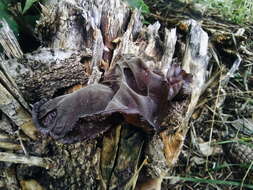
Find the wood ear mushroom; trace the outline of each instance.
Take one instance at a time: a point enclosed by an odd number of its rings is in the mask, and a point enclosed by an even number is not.
[[[97,137],[99,134],[103,133],[120,122],[124,121],[141,128],[147,132],[155,132],[160,130],[160,125],[169,108],[169,102],[186,86],[191,82],[191,75],[186,73],[176,64],[172,65],[165,76],[161,73],[153,72],[140,58],[132,56],[127,58],[121,58],[117,63],[113,69],[105,73],[104,80],[101,84],[93,84],[83,88],[70,94],[57,97],[48,101],[41,101],[35,104],[33,110],[33,121],[41,133],[48,135],[64,143],[71,143],[86,140]]]

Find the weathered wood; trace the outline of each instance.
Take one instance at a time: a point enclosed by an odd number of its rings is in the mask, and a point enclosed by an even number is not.
[[[14,135],[14,132],[16,131],[14,131],[10,121],[6,116],[7,115],[4,115],[1,111],[1,121],[0,119],[1,132],[4,132],[5,134]]]
[[[6,185],[2,186],[0,184],[0,187],[6,188],[6,187],[11,190],[17,190],[19,189],[19,185],[18,185],[19,183],[16,177],[16,172],[14,167],[12,166],[8,167],[5,171],[4,169],[3,174],[2,176],[4,176],[4,184]]]
[[[2,65],[4,65],[5,71],[8,75],[12,77],[19,88],[24,97],[29,103],[33,103],[43,98],[52,98],[56,94],[62,89],[66,89],[78,84],[83,85],[87,82],[88,78],[84,71],[85,71],[85,63],[89,62],[90,55],[90,51],[86,49],[82,51],[71,50],[43,48],[30,54],[26,54],[24,57],[17,60],[7,60],[2,62]]]
[[[36,130],[33,124],[32,119],[30,115],[20,104],[8,91],[9,90],[5,89],[0,83],[0,93],[1,91],[0,98],[0,108],[3,113],[7,116],[18,126],[24,131],[24,133],[34,140],[36,139]]]
[[[22,146],[18,143],[18,142],[19,141],[15,142],[14,137],[4,134],[1,134],[0,132],[0,147],[1,149],[14,150],[22,150]],[[2,122],[0,122],[0,124],[5,124]],[[1,128],[2,130],[2,127]]]
[[[23,53],[15,36],[13,32],[10,28],[6,21],[3,19],[4,20],[0,20],[0,26],[1,24],[0,33],[0,43],[2,46],[4,50],[5,55],[9,57],[10,58],[18,58],[22,57]]]
[[[0,71],[0,82],[8,91],[22,106],[23,107],[29,112],[31,111],[29,106],[27,102],[24,99],[16,84],[11,76],[7,73],[6,73],[3,68],[3,71]],[[0,65],[4,66],[3,65],[3,62],[1,62]]]
[[[45,168],[50,168],[52,163],[53,162],[49,160],[51,159],[46,158],[43,158],[31,156],[28,157],[24,156],[20,156],[12,153],[0,152],[0,161],[14,163],[26,164],[31,165],[37,166]]]
[[[3,79],[0,84],[0,110],[17,126],[21,127],[25,133],[36,141],[27,145],[29,155],[35,153],[40,162],[33,162],[34,157],[18,156],[12,153],[0,152],[4,156],[2,160],[6,162],[9,155],[9,161],[17,164],[17,180],[22,181],[24,176],[37,181],[47,189],[134,189],[137,183],[137,188],[143,189],[151,179],[155,188],[159,189],[163,178],[171,173],[180,153],[188,130],[188,123],[205,83],[206,68],[209,58],[207,54],[208,36],[195,21],[191,20],[183,24],[187,27],[186,33],[188,36],[187,41],[183,41],[179,36],[176,28],[165,29],[164,38],[160,36],[160,26],[159,22],[146,26],[142,25],[140,12],[136,10],[130,10],[126,4],[119,0],[100,1],[96,0],[85,1],[77,0],[65,0],[63,1],[48,1],[47,5],[42,6],[42,16],[38,24],[37,31],[45,47],[26,55],[21,58],[2,61]],[[26,127],[22,127],[27,123],[31,124],[31,117],[25,102],[30,104],[42,98],[52,98],[67,93],[69,89],[78,85],[83,86],[98,82],[103,78],[103,74],[114,68],[120,57],[129,54],[142,58],[150,69],[161,72],[166,76],[173,63],[183,65],[186,71],[193,75],[191,98],[183,98],[171,103],[171,109],[163,124],[165,128],[163,132],[156,134],[147,134],[134,127],[123,124],[110,130],[103,136],[84,142],[68,145],[63,145],[48,137],[36,138],[35,132]],[[40,165],[45,156],[54,161],[52,164]],[[36,171],[28,165],[35,165],[41,176],[36,175]],[[26,102],[20,96],[20,90]],[[14,81],[4,79],[10,77]],[[180,47],[176,49],[177,41]]]

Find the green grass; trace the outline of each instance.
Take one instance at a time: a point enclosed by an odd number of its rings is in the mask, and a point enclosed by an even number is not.
[[[225,18],[238,24],[242,24],[250,22],[252,22],[253,16],[253,1],[251,0],[192,0],[194,3],[194,1],[199,3],[206,4],[209,9],[210,10],[217,11],[217,13],[221,15]]]
[[[240,187],[245,187],[249,189],[253,189],[253,185],[249,184],[243,184],[239,182],[233,181],[216,180],[206,179],[201,178],[187,177],[175,177],[175,178],[179,180],[191,182],[198,183],[214,184],[217,185],[224,185]],[[169,177],[169,178],[173,178],[174,177]]]
[[[252,139],[250,138],[243,138],[239,139],[234,139],[223,141],[217,142],[212,144],[216,144],[220,145],[230,143],[238,142],[238,143],[246,145],[253,148],[253,144],[251,143]]]

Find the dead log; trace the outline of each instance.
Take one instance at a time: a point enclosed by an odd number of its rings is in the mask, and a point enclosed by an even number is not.
[[[42,17],[38,23],[37,30],[44,47],[21,57],[1,61],[0,90],[1,94],[0,105],[2,117],[0,123],[8,123],[0,126],[0,133],[16,135],[10,126],[14,125],[24,132],[15,137],[20,140],[23,149],[12,148],[16,156],[1,147],[1,154],[5,156],[1,166],[0,176],[4,176],[4,172],[10,168],[9,161],[16,172],[16,178],[23,189],[24,184],[36,181],[35,185],[39,185],[46,189],[147,189],[153,187],[160,190],[163,178],[169,176],[178,158],[189,127],[188,122],[202,92],[205,82],[207,65],[209,60],[208,51],[208,35],[204,32],[199,24],[193,20],[182,22],[186,28],[184,32],[180,28],[164,29],[162,37],[159,22],[146,26],[142,25],[140,11],[132,10],[123,2],[119,0],[100,1],[96,0],[89,1],[69,0],[63,1],[49,1],[47,5],[42,5]],[[37,131],[31,121],[30,105],[43,98],[51,99],[69,93],[83,87],[103,81],[105,76],[118,65],[124,64],[119,61],[129,54],[143,61],[149,70],[162,76],[166,76],[172,69],[174,64],[181,65],[185,71],[192,74],[191,95],[178,97],[169,102],[169,112],[162,122],[163,130],[154,131],[150,134],[145,132],[138,126],[134,126],[126,122],[119,123],[115,126],[105,130],[94,138],[72,144],[63,144]],[[0,187],[5,187],[10,183],[7,178],[0,178]],[[43,160],[47,160],[46,165],[42,164]],[[18,188],[18,183],[12,189]],[[25,157],[27,151],[29,157]]]

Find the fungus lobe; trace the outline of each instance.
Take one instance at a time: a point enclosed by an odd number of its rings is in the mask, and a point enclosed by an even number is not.
[[[126,56],[118,60],[114,68],[105,73],[104,80],[101,84],[93,84],[69,94],[57,97],[48,101],[44,100],[39,101],[34,105],[32,114],[35,125],[42,134],[49,135],[58,140],[64,143],[72,143],[78,141],[87,140],[95,137],[121,122],[124,121],[142,129],[147,132],[155,132],[160,130],[160,125],[169,108],[168,103],[181,91],[190,92],[183,87],[188,86],[191,81],[191,75],[186,73],[176,64],[172,65],[165,76],[161,73],[155,72],[146,65],[141,58],[130,56]]]

